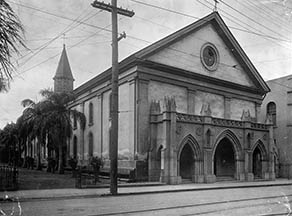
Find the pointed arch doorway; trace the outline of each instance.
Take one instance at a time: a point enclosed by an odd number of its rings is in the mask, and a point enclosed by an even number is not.
[[[262,176],[262,154],[258,146],[257,146],[253,152],[253,170],[254,178],[261,178]]]
[[[179,173],[182,179],[192,179],[193,172],[194,168],[194,154],[193,150],[188,142],[187,144],[185,144],[182,150],[180,155],[179,166],[180,173]]]
[[[218,177],[230,177],[234,178],[236,172],[235,153],[233,145],[231,141],[227,138],[223,138],[218,144],[214,155],[214,161],[213,159],[214,165],[214,174]]]

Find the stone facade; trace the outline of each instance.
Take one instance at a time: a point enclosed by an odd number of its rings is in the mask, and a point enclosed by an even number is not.
[[[292,113],[292,75],[287,76],[267,81],[271,91],[265,98],[262,105],[261,110],[261,119],[263,120],[269,117],[273,123],[275,147],[276,148],[271,151],[275,152],[276,172],[276,176],[287,178],[292,178],[292,158],[291,154],[292,150],[292,118],[290,117]]]
[[[241,181],[251,181],[255,178],[274,179],[274,157],[272,149],[275,148],[273,133],[273,127],[269,122],[260,124],[260,106],[263,98],[269,89],[226,26],[219,14],[215,12],[198,21],[151,45],[120,62],[119,87],[119,138],[118,143],[119,173],[128,175],[137,180],[161,181],[170,184],[177,184],[185,180],[196,182],[214,182],[221,179],[235,179]],[[78,97],[68,106],[72,109],[77,109],[85,114],[88,119],[93,119],[82,131],[77,124],[74,130],[69,146],[69,154],[78,157],[82,163],[86,164],[89,156],[101,156],[105,161],[104,171],[109,171],[109,165],[110,99],[110,84],[111,70],[109,69],[73,91]],[[93,145],[93,152],[89,151],[89,145]],[[90,116],[90,109],[93,109],[93,116]]]

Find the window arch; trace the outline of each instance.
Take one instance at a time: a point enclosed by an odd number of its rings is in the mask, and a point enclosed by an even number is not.
[[[276,104],[273,102],[269,102],[267,105],[267,116],[271,116],[271,119],[273,123],[273,125],[276,125]]]
[[[93,143],[94,145],[93,138],[93,134],[90,132],[88,136],[88,156],[91,157],[93,156]]]
[[[89,104],[89,125],[92,125],[93,123],[93,116],[94,114],[93,105],[91,101]]]

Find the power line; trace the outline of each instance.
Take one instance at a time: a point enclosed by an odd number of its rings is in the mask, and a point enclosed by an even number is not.
[[[162,7],[147,3],[142,2],[135,0],[130,0],[130,1],[147,6],[155,8],[166,11],[180,15],[191,18],[198,19],[203,19],[198,17],[187,14],[180,12],[179,12]],[[249,30],[246,30],[231,26],[227,26],[231,29],[233,29],[247,33],[252,34],[259,36],[270,38],[276,40],[288,42],[292,42],[290,40],[286,40],[281,38],[274,37],[269,35],[261,34]],[[201,4],[203,4],[202,2]]]
[[[287,20],[284,19],[282,15],[278,15],[275,11],[270,9],[271,8],[265,7],[267,6],[263,4],[261,7],[257,4],[254,4],[254,2],[247,0],[244,2],[246,3],[252,7],[254,7],[263,12],[266,16],[271,18],[272,19],[277,19],[277,21],[278,21],[282,20],[281,25],[285,25],[287,29],[290,29],[291,27],[292,26],[288,25]],[[269,10],[270,11],[265,10],[265,8]],[[260,1],[257,2],[260,4]]]
[[[255,9],[251,7],[247,6],[249,5],[243,4],[243,3],[239,1],[239,5],[240,3],[243,7],[247,8],[250,12],[251,11],[255,14],[261,17],[266,20],[266,17],[261,14],[263,13],[258,13],[258,11],[255,11]],[[280,26],[279,23],[274,22],[273,19],[269,19],[268,21],[278,27],[281,28],[282,28],[286,26],[282,26],[284,25]],[[287,28],[286,30],[286,28],[284,29],[289,32],[292,33],[292,31],[290,31],[290,28]],[[271,18],[270,15],[269,18]]]
[[[20,74],[26,73],[27,71],[31,71],[30,70],[35,68],[36,67],[37,67],[42,64],[47,62],[52,59],[60,55],[61,53],[62,52],[58,52],[57,54],[52,56],[37,64],[19,73]],[[83,39],[80,41],[76,43],[70,47],[68,48],[70,49],[77,46],[84,41],[96,35],[102,31],[103,30],[100,30],[98,31],[84,39]],[[108,25],[102,28],[102,29],[106,28],[112,25]],[[122,19],[121,17],[120,20]]]
[[[22,72],[23,73],[28,71],[38,66],[59,55],[59,52],[58,54],[53,56],[38,64]],[[194,54],[187,53],[183,51],[171,48],[166,48],[177,52],[179,52],[187,55],[191,55],[194,57],[199,58],[201,57],[199,56],[193,55]],[[148,43],[153,43],[133,36],[128,35],[128,38],[130,38],[141,41]],[[74,45],[71,47],[69,48],[71,48],[78,45],[79,44],[86,40],[90,37],[95,36],[93,35],[90,36]],[[235,65],[230,65],[222,63],[219,63],[225,66],[234,68],[238,70],[240,70],[237,68],[233,66]],[[93,26],[96,28],[101,29],[100,31],[104,30],[109,31],[108,29],[97,26]],[[136,0],[135,2],[137,2]],[[80,21],[79,23],[81,23]],[[95,34],[97,34],[96,32]]]
[[[281,34],[275,31],[274,30],[267,27],[261,23],[260,23],[246,15],[233,7],[226,3],[222,0],[220,0],[221,2],[222,3],[233,10],[245,17],[250,20],[266,29],[284,38],[287,40],[290,40],[286,38],[285,38],[286,37]]]
[[[52,39],[44,44],[40,46],[39,50],[36,52],[31,56],[27,59],[26,60],[21,66],[23,66],[25,64],[35,56],[43,50],[54,41],[64,34],[70,31],[78,26],[79,24],[77,26],[73,27],[72,27],[75,22],[77,22],[77,20],[83,15],[83,11],[78,17],[73,20],[71,24],[70,24],[56,36]],[[94,14],[91,16],[87,18],[86,17],[87,15],[91,14],[90,13],[86,15],[85,16],[85,17],[81,19],[81,20],[84,19],[85,21],[91,18],[97,14],[102,11],[99,11],[98,13]]]
[[[240,26],[241,26],[249,31],[250,30],[246,27],[240,24],[241,22],[242,23],[262,33],[263,32],[243,22],[236,17],[232,15],[227,12],[226,12],[222,9],[221,8],[222,13],[227,15],[233,18],[233,19],[230,18],[223,15],[223,17],[224,17],[234,23]],[[287,41],[270,36],[266,36],[262,34],[256,33],[254,31],[254,34],[258,36],[262,36],[267,40],[280,46],[284,47],[284,45],[282,44],[277,43],[277,42],[278,41],[288,42],[290,42],[291,41]],[[212,9],[212,8],[208,6],[199,0],[195,0],[206,7],[210,9]],[[211,5],[207,0],[205,0],[205,2]],[[238,20],[238,22],[234,21],[237,20]],[[238,29],[234,28],[232,29],[236,29],[236,30]],[[273,41],[274,40],[276,40],[277,40],[277,41]],[[287,48],[286,45],[285,48]],[[239,21],[240,23],[238,23]],[[273,40],[271,40],[272,38]]]

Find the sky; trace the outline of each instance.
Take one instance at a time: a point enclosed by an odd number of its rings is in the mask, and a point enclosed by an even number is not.
[[[65,44],[72,72],[75,79],[74,87],[77,87],[99,74],[111,66],[111,16],[109,12],[91,7],[92,0],[7,0],[20,19],[25,29],[25,43],[29,49],[20,48],[20,55],[12,57],[12,61],[16,66],[9,92],[0,92],[0,128],[11,122],[15,122],[22,113],[21,101],[28,98],[37,101],[41,100],[40,90],[49,88],[53,88],[53,77],[56,71],[63,45]],[[292,63],[292,0],[220,0],[216,7],[219,13],[264,80],[273,79],[291,74]],[[132,10],[136,13],[132,18],[124,16],[118,16],[119,33],[125,32],[127,36],[119,42],[119,61],[160,39],[211,13],[214,9],[214,0],[118,0],[118,6]],[[108,4],[111,0],[103,0]]]

